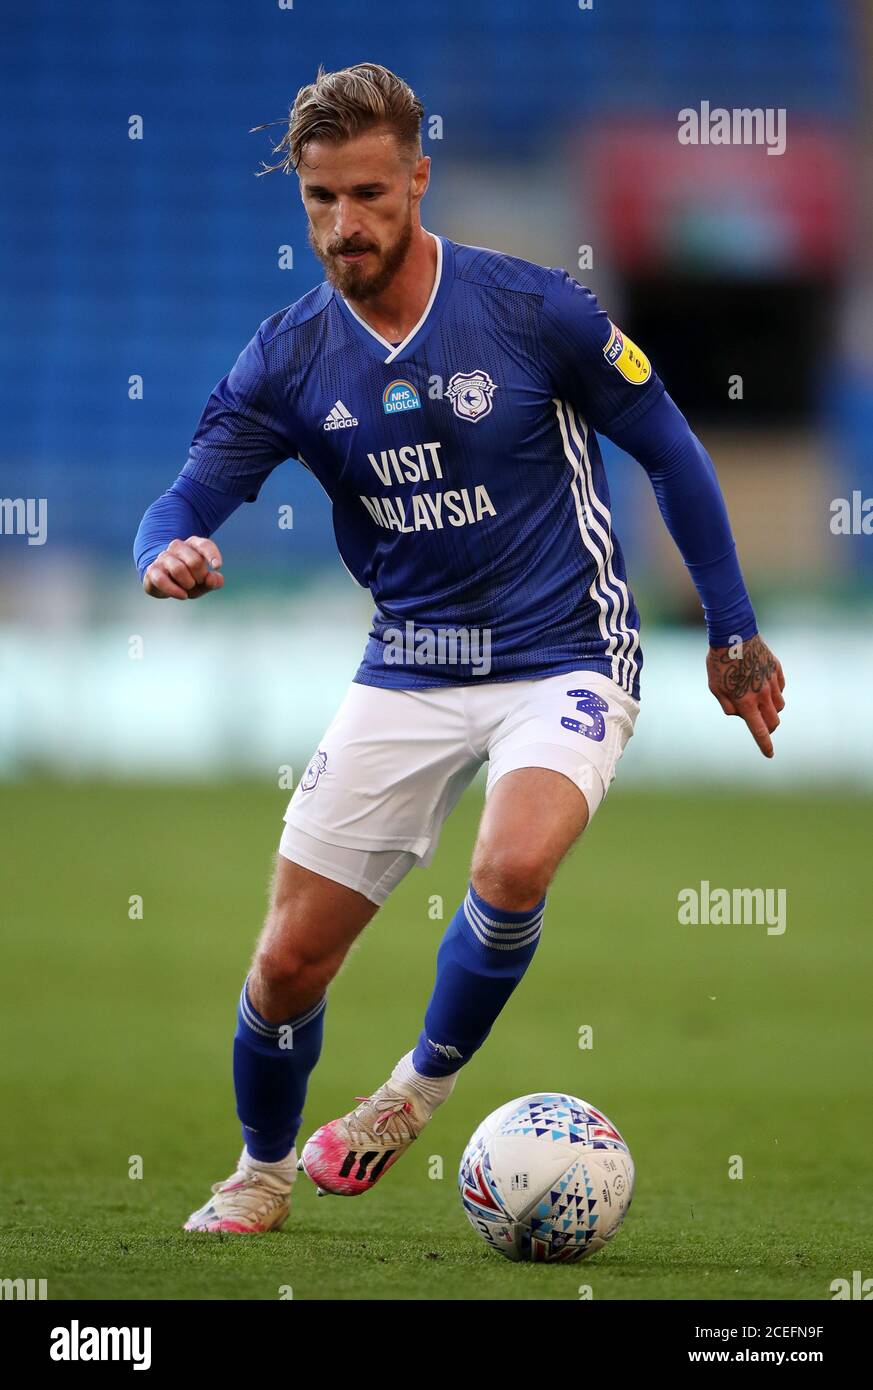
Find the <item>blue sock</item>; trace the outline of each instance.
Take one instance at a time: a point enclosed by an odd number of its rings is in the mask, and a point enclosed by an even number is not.
[[[326,996],[298,1017],[281,1024],[271,1024],[261,1017],[249,1001],[247,978],[239,1001],[233,1058],[233,1070],[238,1114],[247,1151],[254,1159],[264,1162],[277,1162],[289,1155],[300,1127],[308,1079],[321,1053]]]
[[[413,1066],[419,1074],[433,1077],[450,1075],[460,1069],[484,1042],[498,1016],[524,974],[534,954],[542,926],[545,898],[535,907],[518,913],[496,908],[479,896],[471,884],[465,899],[446,930],[438,952],[436,982],[425,1016],[425,1025],[413,1055]]]

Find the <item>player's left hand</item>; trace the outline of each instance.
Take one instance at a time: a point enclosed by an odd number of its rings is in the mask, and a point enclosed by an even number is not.
[[[760,636],[760,634],[729,647],[710,648],[707,657],[707,670],[710,689],[727,715],[737,715],[744,720],[764,756],[771,758],[774,752],[771,736],[780,723],[779,714],[785,703],[783,695],[785,680],[781,665]]]

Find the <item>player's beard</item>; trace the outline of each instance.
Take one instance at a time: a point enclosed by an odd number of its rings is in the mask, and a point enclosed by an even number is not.
[[[372,243],[352,238],[348,241],[333,241],[323,250],[316,241],[310,225],[308,234],[310,246],[322,264],[326,278],[344,297],[362,302],[372,299],[383,293],[393,279],[407,255],[413,237],[413,223],[410,209],[406,221],[393,244],[386,248],[378,248]],[[341,253],[353,253],[366,250],[373,251],[378,260],[374,269],[365,270],[363,265],[343,263],[339,258]]]

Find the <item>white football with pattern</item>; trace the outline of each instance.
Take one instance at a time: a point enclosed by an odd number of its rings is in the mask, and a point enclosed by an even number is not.
[[[616,1234],[631,1204],[636,1171],[627,1144],[608,1118],[588,1102],[561,1092],[542,1092],[521,1097],[498,1108],[478,1126],[463,1155],[458,1175],[462,1206],[475,1230],[487,1244],[514,1261],[563,1262],[578,1260],[604,1247]]]

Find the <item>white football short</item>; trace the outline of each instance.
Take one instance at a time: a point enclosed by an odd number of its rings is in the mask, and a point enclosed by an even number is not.
[[[592,817],[608,788],[637,718],[639,703],[607,676],[584,670],[537,679],[401,691],[353,683],[290,799],[279,849],[285,857],[382,903],[413,865],[427,866],[434,856],[443,823],[484,762],[488,762],[486,798],[506,772],[531,767],[551,769],[567,776],[584,793]]]

